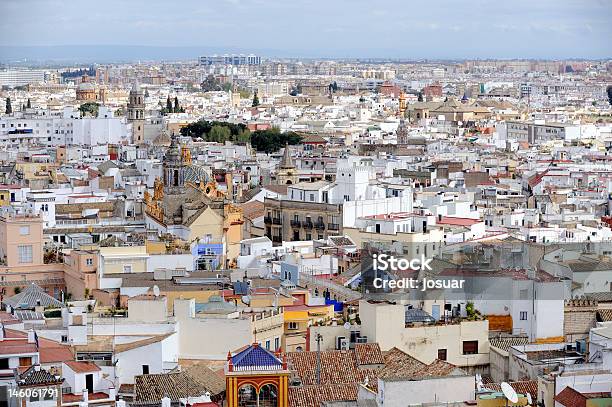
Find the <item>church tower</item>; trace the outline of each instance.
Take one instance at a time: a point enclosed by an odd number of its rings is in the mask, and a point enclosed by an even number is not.
[[[143,92],[138,83],[136,83],[132,88],[129,94],[129,100],[127,108],[127,116],[128,122],[132,124],[133,144],[144,144],[144,129],[145,119],[144,115],[145,109],[145,97]]]
[[[165,192],[169,194],[174,194],[181,193],[185,185],[186,177],[186,171],[187,167],[184,161],[184,153],[178,144],[176,136],[172,135],[171,144],[163,160],[163,172]]]
[[[250,346],[234,355],[228,353],[225,369],[227,407],[257,406],[262,407],[288,407],[288,379],[291,372],[287,368],[286,355],[281,358],[280,354],[275,354],[262,347],[258,343],[254,343]]]
[[[284,150],[283,156],[279,165],[279,168],[277,172],[276,177],[277,184],[285,185],[294,184],[298,182],[299,178],[297,174],[296,168],[293,162],[291,155],[291,151],[287,143]]]
[[[403,144],[407,144],[408,140],[408,129],[405,122],[405,112],[407,107],[406,104],[406,98],[405,93],[401,90],[399,97],[399,109],[398,114],[400,121],[399,127],[396,132],[397,142],[398,145]]]

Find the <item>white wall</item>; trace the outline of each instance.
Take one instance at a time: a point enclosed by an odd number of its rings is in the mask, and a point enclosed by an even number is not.
[[[377,405],[388,407],[404,407],[408,405],[420,405],[426,403],[430,403],[461,402],[475,399],[475,376],[445,376],[447,377],[434,378],[416,381],[406,380],[398,380],[390,381],[378,380],[378,386]]]

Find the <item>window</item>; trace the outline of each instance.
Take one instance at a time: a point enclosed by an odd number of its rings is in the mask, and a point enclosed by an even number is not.
[[[32,245],[19,245],[18,248],[19,263],[32,263],[33,261],[33,256]]]
[[[61,338],[61,342],[63,343],[67,343],[68,341],[68,336],[66,335],[62,335]]]
[[[87,258],[86,261],[86,265],[89,266],[93,266],[93,259],[91,258]]]
[[[49,388],[47,392],[46,392],[44,396],[44,400],[53,400],[55,392],[54,394],[53,388]]]
[[[30,402],[38,402],[39,400],[39,393],[37,392],[32,392],[31,396],[30,397]]]
[[[527,319],[527,311],[521,311],[520,314],[520,320],[522,320],[526,321]]]
[[[277,336],[274,340],[274,350],[279,350],[280,348],[280,338],[278,337]]]
[[[447,349],[438,349],[438,354],[437,358],[440,360],[446,361],[447,359]]]
[[[298,323],[296,322],[289,322],[288,325],[288,329],[291,330],[297,330],[298,328]]]
[[[149,374],[149,365],[142,365],[142,373],[145,374]]]
[[[132,273],[132,265],[123,265],[123,272],[126,273]]]
[[[19,366],[22,367],[30,367],[32,364],[32,358],[30,357],[20,357],[19,360]]]
[[[25,236],[30,234],[30,227],[28,226],[21,226],[20,229],[20,235]],[[4,199],[3,197],[2,199]]]
[[[271,341],[270,340],[266,340],[265,345],[266,349],[269,350],[270,350]]]
[[[471,354],[477,354],[478,352],[478,341],[463,341],[463,353],[464,355]]]
[[[4,359],[0,359],[0,369],[9,369],[9,359],[7,358],[2,358]]]

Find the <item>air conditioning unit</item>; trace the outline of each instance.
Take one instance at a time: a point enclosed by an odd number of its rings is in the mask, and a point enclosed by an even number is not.
[[[367,336],[361,336],[356,339],[356,343],[367,343],[367,338],[368,340]]]
[[[340,341],[340,349],[338,350],[349,350],[349,346],[350,344],[348,339],[345,338]]]
[[[342,345],[343,341],[346,341],[346,337],[342,336],[338,336],[337,338],[336,336],[336,350],[340,350],[342,349]]]

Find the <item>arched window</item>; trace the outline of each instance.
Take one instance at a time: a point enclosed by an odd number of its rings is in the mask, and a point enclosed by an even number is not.
[[[278,394],[277,387],[272,384],[266,384],[260,389],[259,396],[259,404],[258,402],[259,407],[277,407],[278,403]]]
[[[257,393],[255,387],[249,384],[247,384],[239,388],[238,393],[238,406],[249,407],[257,407],[258,403],[257,402]]]

